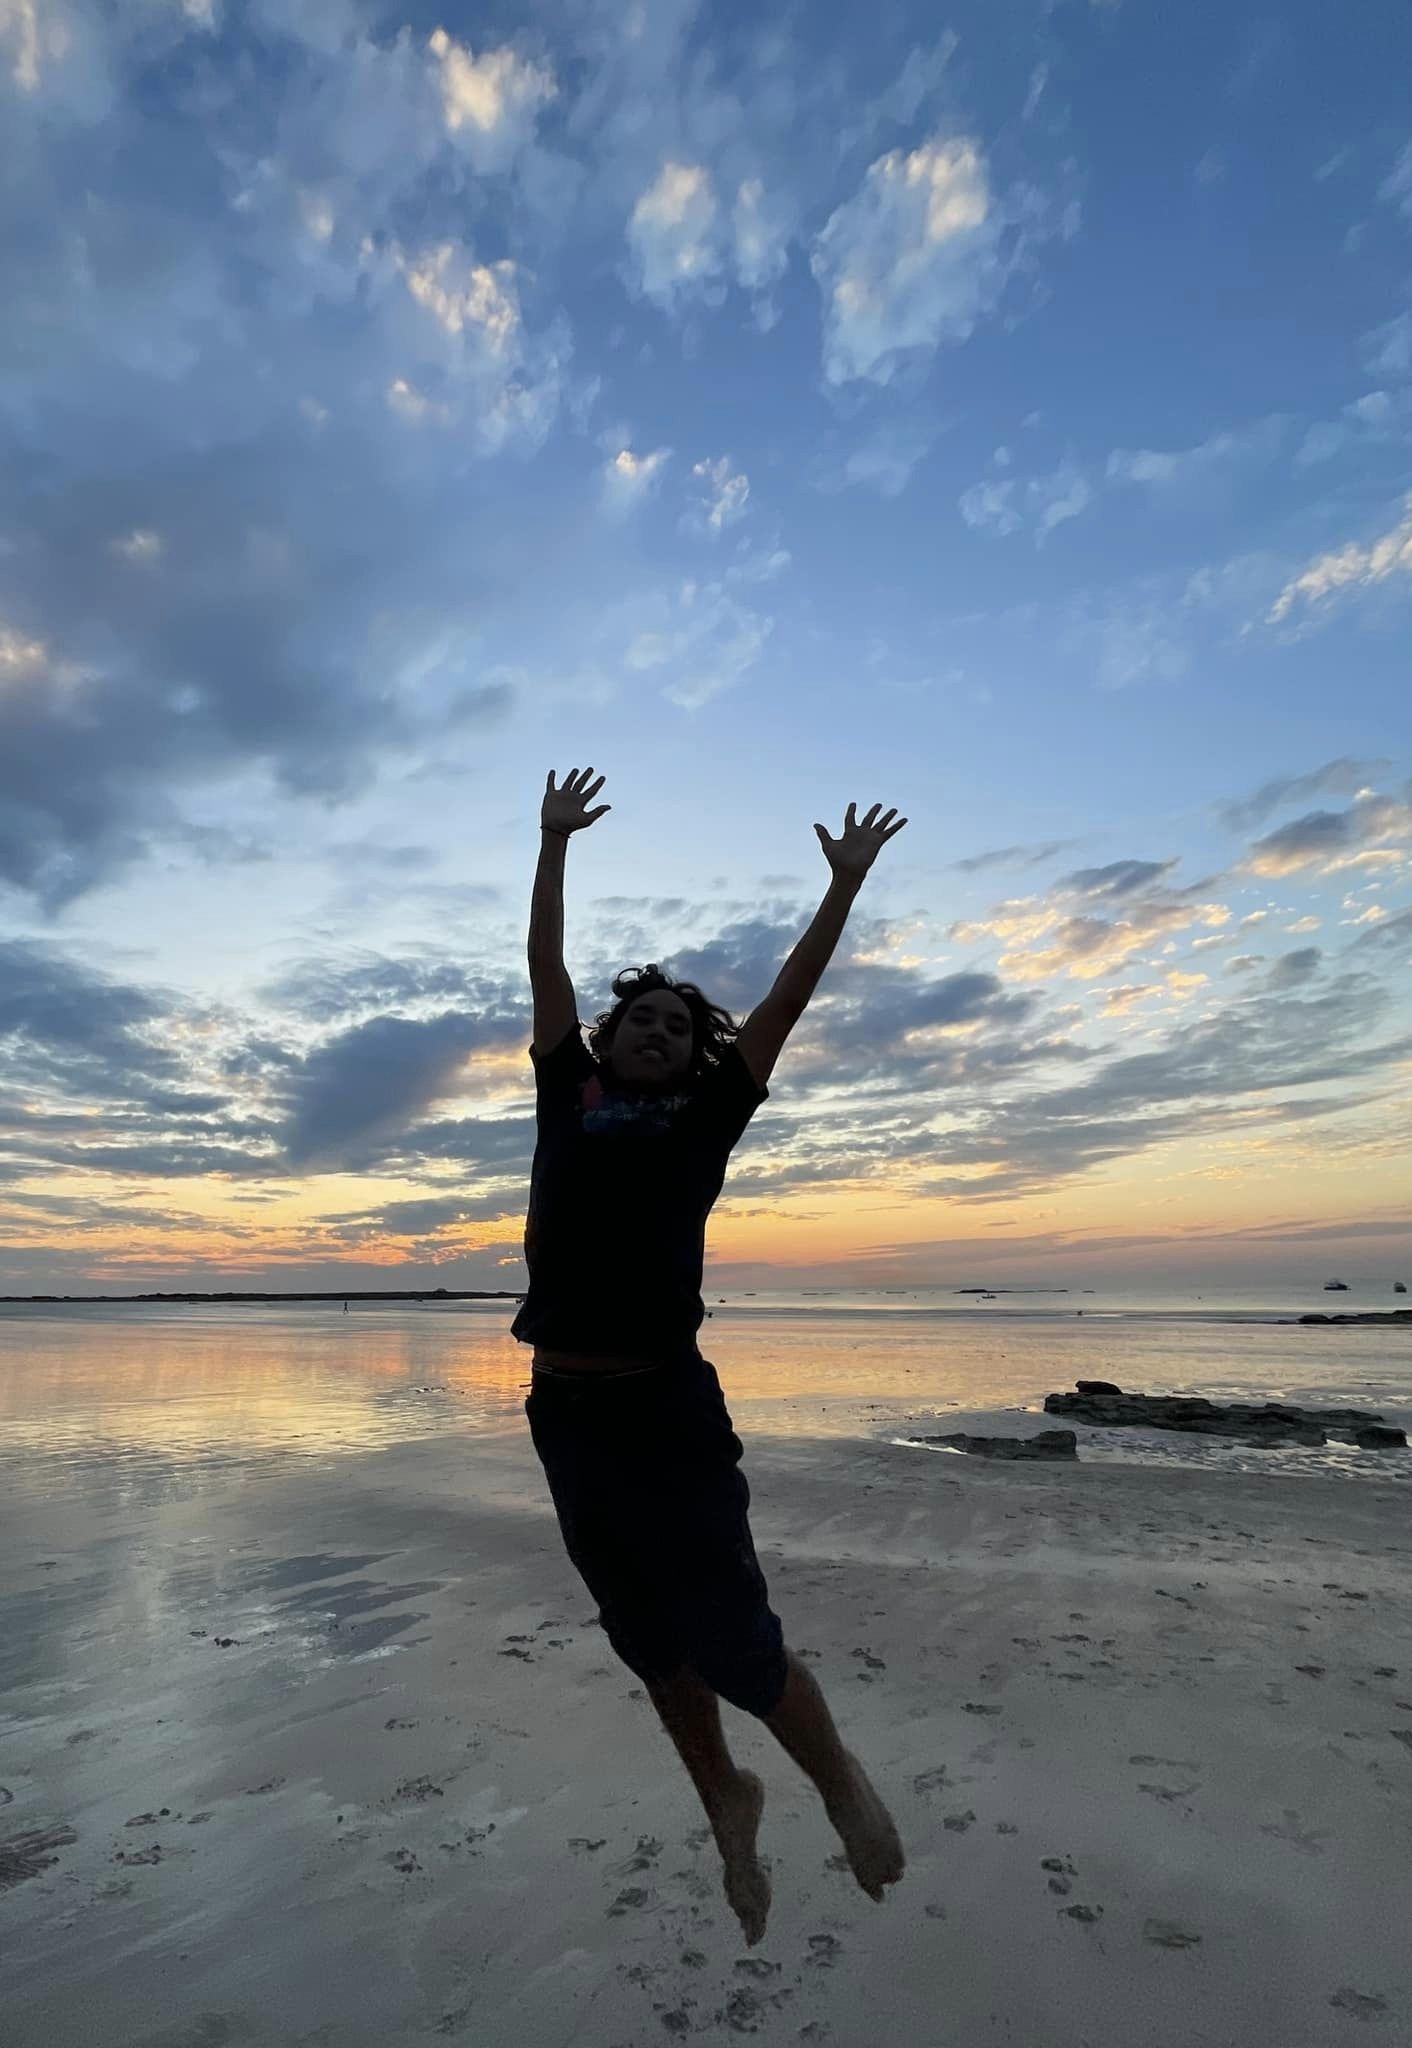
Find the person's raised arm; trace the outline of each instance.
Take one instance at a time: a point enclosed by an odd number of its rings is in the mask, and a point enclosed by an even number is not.
[[[604,803],[591,812],[584,807],[603,785],[602,775],[589,787],[592,767],[583,771],[571,770],[561,789],[556,787],[553,771],[549,771],[541,811],[541,844],[532,898],[528,945],[528,960],[533,1001],[533,1043],[536,1054],[544,1055],[561,1042],[577,1020],[576,996],[563,957],[563,883],[567,842],[572,833],[587,827],[612,807]]]
[[[843,833],[834,839],[821,824],[814,824],[832,874],[829,888],[811,923],[780,970],[769,993],[744,1022],[734,1042],[758,1086],[765,1087],[784,1042],[803,1013],[833,953],[857,893],[880,848],[908,822],[891,808],[880,817],[881,805],[873,804],[860,824],[854,803],[848,804]]]

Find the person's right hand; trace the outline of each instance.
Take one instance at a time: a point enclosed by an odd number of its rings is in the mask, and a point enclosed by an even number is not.
[[[565,780],[562,788],[556,788],[553,770],[549,771],[541,811],[541,827],[567,835],[590,825],[612,807],[605,803],[587,812],[584,805],[602,788],[605,778],[601,775],[589,786],[593,770],[591,766],[583,771],[571,770]]]

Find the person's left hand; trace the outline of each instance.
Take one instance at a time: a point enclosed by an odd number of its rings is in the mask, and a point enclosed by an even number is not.
[[[817,821],[814,827],[835,877],[861,881],[871,866],[879,849],[909,821],[904,817],[890,824],[896,815],[895,806],[878,818],[881,805],[874,803],[861,823],[856,820],[856,804],[850,803],[847,809],[843,833],[833,839]]]

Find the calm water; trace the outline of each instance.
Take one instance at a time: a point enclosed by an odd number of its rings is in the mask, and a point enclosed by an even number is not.
[[[94,1505],[190,1496],[257,1468],[338,1459],[409,1439],[522,1433],[530,1355],[508,1336],[513,1302],[413,1306],[404,1304],[236,1306],[0,1306],[0,1483],[7,1499],[80,1497]],[[1301,1298],[1219,1294],[1178,1299],[1110,1293],[1003,1294],[988,1302],[952,1293],[709,1295],[701,1347],[717,1366],[741,1434],[900,1436],[910,1429],[964,1427],[990,1410],[1025,1411],[994,1426],[1032,1430],[1045,1393],[1092,1376],[1136,1390],[1367,1406],[1412,1429],[1412,1328],[1308,1328],[1276,1320],[1306,1311],[1396,1306],[1387,1283],[1327,1296],[1316,1285]],[[1412,1477],[1412,1457],[1349,1450],[1259,1452],[1156,1432],[1099,1432],[1080,1446],[1085,1458]]]

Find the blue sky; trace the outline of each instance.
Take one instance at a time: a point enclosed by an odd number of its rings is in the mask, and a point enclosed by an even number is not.
[[[1303,1264],[1309,1240],[1385,1263],[1407,1248],[1409,657],[1412,640],[1412,20],[1395,5],[1240,15],[1213,5],[730,8],[677,0],[467,9],[151,0],[117,9],[0,0],[0,249],[0,1046],[0,1288],[238,1273],[514,1286],[530,1145],[523,937],[544,773],[594,763],[614,811],[570,852],[568,952],[587,1019],[628,960],[665,958],[740,1013],[760,997],[828,881],[811,827],[876,799],[907,812],[741,1156],[712,1236],[721,1277],[923,1279],[1065,1258],[1128,1273]]]

